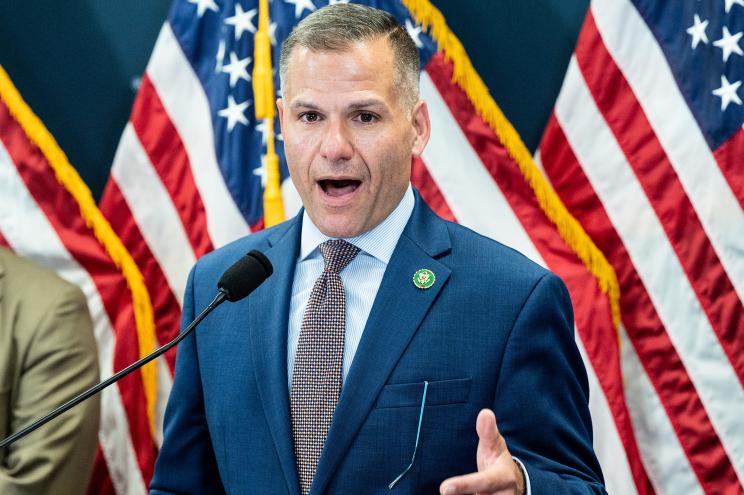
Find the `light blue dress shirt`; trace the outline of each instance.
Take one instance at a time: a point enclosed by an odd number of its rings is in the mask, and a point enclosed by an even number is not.
[[[345,380],[357,349],[370,312],[388,263],[413,210],[415,199],[410,184],[399,204],[385,220],[373,229],[356,237],[344,239],[360,248],[360,252],[340,274],[344,287],[346,302],[345,315],[346,321],[342,375]],[[287,357],[288,384],[291,388],[294,363],[304,312],[314,284],[323,271],[324,262],[318,246],[331,238],[319,231],[305,211],[303,215],[300,249],[295,271],[290,304]]]
[[[375,228],[356,237],[344,239],[360,248],[360,252],[340,274],[343,282],[346,300],[345,316],[346,320],[342,375],[342,379],[345,381],[387,266],[400,237],[413,211],[415,200],[410,183],[400,203],[386,219]],[[294,364],[304,312],[314,284],[323,271],[324,261],[318,247],[322,243],[332,238],[325,235],[315,226],[305,210],[303,217],[300,250],[295,269],[290,306],[287,357],[288,387],[291,388]],[[519,459],[514,458],[520,465],[525,475],[525,494],[531,495],[530,481],[525,467]]]

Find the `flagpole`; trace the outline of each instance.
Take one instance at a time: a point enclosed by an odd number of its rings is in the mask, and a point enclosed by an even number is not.
[[[279,160],[275,150],[274,121],[275,116],[273,79],[271,57],[271,45],[269,33],[269,0],[260,0],[259,7],[259,24],[254,40],[254,60],[253,83],[256,119],[265,119],[267,132],[266,175],[266,183],[264,191],[264,226],[268,227],[281,223],[284,219],[284,210],[280,184]]]

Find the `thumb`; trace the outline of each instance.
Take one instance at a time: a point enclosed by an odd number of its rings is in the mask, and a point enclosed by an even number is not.
[[[489,409],[482,409],[479,414],[476,421],[476,430],[479,437],[479,441],[477,455],[477,461],[479,470],[486,467],[493,460],[499,457],[506,449],[506,444],[503,438],[498,431],[495,414]]]

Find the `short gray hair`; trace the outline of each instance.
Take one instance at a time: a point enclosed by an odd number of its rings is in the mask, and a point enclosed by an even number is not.
[[[386,36],[393,51],[395,69],[394,84],[398,90],[405,108],[411,109],[419,98],[419,76],[420,66],[418,49],[406,30],[388,12],[357,4],[334,4],[322,8],[311,14],[299,23],[285,40],[281,48],[280,63],[280,75],[282,94],[284,89],[290,56],[295,46],[301,46],[317,52],[346,50],[354,43],[374,40]]]

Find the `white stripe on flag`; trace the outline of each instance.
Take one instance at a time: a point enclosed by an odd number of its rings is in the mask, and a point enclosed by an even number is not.
[[[182,141],[189,159],[192,173],[206,211],[207,226],[213,245],[217,248],[250,233],[250,229],[228,190],[216,159],[211,115],[207,98],[199,80],[185,56],[168,22],[162,28],[147,68],[147,73],[157,91],[158,95]]]
[[[159,450],[162,445],[163,439],[164,413],[172,386],[173,381],[170,369],[165,358],[161,357],[157,359],[157,395],[155,409],[155,428],[154,441]]]
[[[162,270],[175,297],[181,305],[188,274],[196,259],[183,225],[167,191],[157,175],[132,126],[129,122],[124,129],[111,171],[111,179],[115,180],[129,207],[143,237]]]
[[[744,301],[744,257],[742,253],[742,240],[744,236],[744,214],[713,156],[694,117],[681,93],[660,47],[640,15],[629,0],[594,0],[591,7],[597,25],[607,49],[628,81],[692,203],[709,238],[740,299]]]
[[[479,157],[473,149],[436,87],[426,72],[422,72],[420,86],[421,96],[427,103],[432,124],[431,137],[422,157],[429,172],[459,223],[515,249],[543,267],[545,264],[498,186],[485,168]]]
[[[704,405],[728,455],[740,479],[744,479],[744,424],[741,420],[741,413],[744,409],[744,391],[695,295],[674,251],[626,158],[595,104],[573,56],[570,62],[562,90],[556,104],[555,113],[568,141],[594,190],[597,194],[628,252],[678,353]]]
[[[287,178],[281,183],[281,188],[283,203],[285,214],[285,218],[289,219],[297,214],[302,207],[302,201],[297,191],[292,182],[291,178]]]
[[[622,324],[620,329],[621,343],[621,354],[626,400],[638,443],[641,457],[652,485],[659,495],[702,494],[703,490],[698,481],[667,415],[635,351]]]
[[[600,385],[593,366],[586,353],[585,346],[576,332],[576,341],[586,369],[589,383],[589,407],[591,415],[593,431],[593,446],[603,471],[607,492],[613,494],[636,494],[637,490],[627,457],[605,394]]]
[[[85,294],[94,325],[94,331],[98,349],[101,375],[107,377],[113,374],[114,331],[100,296],[89,273],[79,265],[66,249],[55,230],[37,204],[19,175],[4,145],[0,141],[0,197],[13,208],[0,208],[0,230],[15,252],[22,256],[27,257],[51,269],[70,282],[78,285]],[[99,431],[99,439],[107,464],[110,476],[119,495],[137,495],[146,493],[146,488],[136,458],[130,435],[127,417],[117,387],[110,387],[101,392],[101,423]]]

